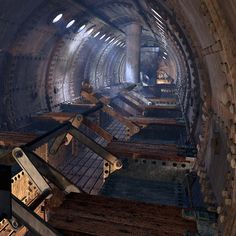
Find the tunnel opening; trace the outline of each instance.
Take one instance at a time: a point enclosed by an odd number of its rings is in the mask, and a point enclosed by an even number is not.
[[[171,208],[162,216],[171,222],[180,221],[185,226],[178,228],[179,232],[196,231],[203,233],[208,226],[209,235],[213,235],[216,231],[221,235],[229,235],[229,227],[234,232],[233,222],[225,220],[233,218],[233,213],[229,213],[229,208],[234,206],[235,131],[235,106],[234,93],[235,61],[234,38],[235,34],[232,19],[222,3],[202,0],[191,3],[187,1],[143,1],[139,0],[125,1],[40,0],[28,1],[24,6],[15,0],[3,1],[0,12],[0,28],[2,32],[0,52],[0,152],[0,164],[12,166],[12,191],[27,205],[34,197],[38,197],[41,190],[25,165],[20,162],[19,157],[23,157],[30,161],[38,174],[47,180],[44,186],[51,182],[62,191],[67,193],[61,209],[65,210],[67,202],[72,209],[71,201],[74,197],[83,202],[82,198],[70,193],[74,191],[111,197],[111,202],[121,199],[156,204],[163,204]],[[183,215],[174,219],[168,214],[175,210],[183,209]],[[18,186],[28,185],[29,197],[18,191]],[[134,228],[124,228],[118,234],[133,233]],[[58,230],[57,223],[59,209],[55,215],[57,222],[50,219],[52,225]],[[147,223],[151,235],[155,235],[157,229]],[[234,1],[226,0],[234,10]],[[0,223],[0,232],[5,226],[5,221]],[[44,172],[39,166],[44,166],[48,173]],[[73,191],[66,189],[71,184]],[[29,225],[30,230],[34,232],[35,228]],[[171,236],[175,233],[168,228]],[[15,204],[20,204],[14,197]],[[185,221],[186,218],[195,223]]]

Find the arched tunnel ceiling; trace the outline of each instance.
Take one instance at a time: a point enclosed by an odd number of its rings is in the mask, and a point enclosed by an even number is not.
[[[173,78],[177,86],[182,109],[185,115],[190,133],[196,142],[198,151],[195,166],[204,190],[210,189],[202,175],[208,175],[214,195],[217,196],[217,203],[228,209],[227,214],[221,212],[220,222],[231,210],[231,205],[227,207],[222,196],[222,189],[231,192],[235,204],[236,135],[235,97],[236,81],[236,28],[235,24],[236,8],[236,0],[103,0],[27,0],[23,1],[15,0],[0,0],[0,123],[0,130],[17,130],[27,125],[33,115],[39,112],[56,111],[60,109],[60,104],[72,100],[80,95],[81,86],[83,81],[89,81],[97,90],[114,85],[126,83],[124,74],[126,57],[126,27],[131,23],[137,23],[142,26],[141,45],[141,71],[145,78],[154,77],[156,72],[161,74],[163,69]],[[54,19],[61,14],[61,18]]]
[[[167,52],[169,62],[175,69],[183,104],[189,117],[190,125],[196,123],[199,130],[200,120],[197,124],[197,114],[206,112],[206,115],[213,113],[229,126],[234,112],[234,79],[235,50],[233,38],[235,34],[235,28],[232,17],[228,16],[228,8],[219,1],[202,0],[196,1],[170,1],[113,1],[109,0],[99,1],[92,0],[88,1],[70,0],[61,1],[57,0],[29,0],[23,5],[17,0],[8,0],[1,3],[1,15],[0,22],[1,33],[0,66],[1,74],[0,123],[2,129],[14,129],[26,124],[31,115],[37,112],[57,109],[62,102],[71,100],[79,95],[81,82],[88,79],[96,89],[111,85],[124,82],[125,40],[125,26],[131,22],[138,22],[143,26],[141,47],[159,47],[162,53]],[[62,17],[57,23],[52,23],[53,18],[62,13]],[[67,30],[66,25],[74,19],[75,23]],[[227,0],[226,2],[235,9],[234,1]],[[194,101],[190,108],[189,104],[190,98]],[[222,111],[226,111],[228,115],[223,117]],[[198,111],[200,103],[204,109]]]

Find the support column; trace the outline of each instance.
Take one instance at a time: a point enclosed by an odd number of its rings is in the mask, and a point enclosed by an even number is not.
[[[141,31],[141,25],[138,23],[132,23],[127,26],[126,27],[126,57],[125,76],[125,81],[127,82],[134,83],[138,83],[140,80],[140,51]]]

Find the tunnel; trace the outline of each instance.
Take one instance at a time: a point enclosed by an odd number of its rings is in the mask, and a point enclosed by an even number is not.
[[[0,235],[35,235],[43,235],[38,227],[52,227],[49,222],[64,235],[113,235],[104,232],[97,226],[98,232],[89,231],[71,234],[61,229],[58,222],[51,220],[32,226],[23,221],[21,216],[14,211],[14,201],[21,205],[19,200],[29,207],[32,200],[27,201],[27,191],[32,198],[40,197],[40,187],[34,179],[43,175],[47,185],[59,177],[59,188],[65,194],[63,175],[75,184],[75,188],[87,195],[87,182],[96,186],[94,174],[100,171],[96,180],[102,176],[102,182],[97,189],[89,189],[88,203],[95,196],[101,196],[155,204],[165,205],[167,209],[157,222],[167,219],[166,228],[148,228],[145,235],[236,235],[235,217],[236,213],[235,184],[236,152],[235,105],[236,47],[235,43],[236,31],[235,23],[236,5],[235,0],[178,0],[27,0],[23,2],[18,0],[0,0],[0,182],[0,200],[5,203],[6,181],[8,192],[8,207],[0,207],[0,221]],[[133,225],[126,231],[118,231],[117,235],[144,235]],[[53,170],[47,167],[41,172],[33,153],[43,157],[44,162],[41,166],[52,166]],[[184,226],[178,228],[179,232],[171,232],[171,225],[181,221]],[[171,219],[171,211],[178,211],[173,206],[184,212],[181,216]],[[51,208],[49,199],[40,202],[42,208]],[[112,231],[112,225],[108,221],[105,225]],[[74,182],[85,181],[83,186]],[[82,196],[80,201],[86,202],[86,197]],[[75,196],[69,194],[68,201]],[[19,192],[23,185],[26,189]],[[88,152],[88,148],[92,149],[93,153]],[[56,191],[55,196],[62,194]],[[173,154],[177,149],[177,157]],[[26,162],[19,160],[24,157]]]

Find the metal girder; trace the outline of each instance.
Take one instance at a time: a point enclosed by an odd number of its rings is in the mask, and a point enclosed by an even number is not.
[[[41,192],[43,192],[48,189],[50,189],[50,187],[48,183],[47,183],[45,179],[39,172],[26,155],[22,149],[17,147],[13,149],[12,154],[16,161],[24,171],[28,174],[31,179]]]
[[[48,184],[44,182],[46,182],[44,178],[48,179],[48,180],[61,190],[66,192],[69,193],[71,192],[75,192],[79,193],[84,191],[80,189],[76,186],[69,180],[53,167],[47,163],[33,152],[28,150],[27,151],[27,148],[20,149],[22,148],[15,148],[12,152],[13,156],[25,171],[39,188],[41,191],[48,188]]]
[[[12,195],[12,208],[13,216],[18,220],[32,232],[36,235],[40,235],[40,236],[44,235],[49,236],[60,236],[61,234],[54,229],[46,222],[42,219],[34,212],[28,207],[18,199]]]
[[[112,169],[112,173],[114,171],[122,168],[122,162],[115,156],[109,152],[103,147],[94,141],[82,132],[77,129],[77,128],[74,127],[69,130],[69,133],[75,137],[78,141],[82,143],[88,147],[98,155],[111,164]]]

